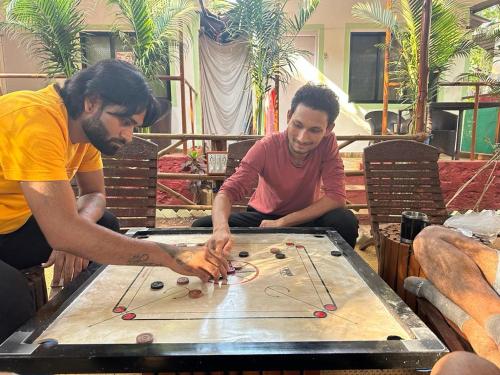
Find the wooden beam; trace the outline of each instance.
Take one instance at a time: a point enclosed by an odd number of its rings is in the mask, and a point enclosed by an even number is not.
[[[190,200],[181,194],[177,192],[163,184],[159,182],[157,182],[157,185],[159,189],[171,195],[189,205],[195,205],[196,203]]]
[[[179,34],[180,43],[179,47],[180,69],[180,78],[181,85],[180,89],[181,101],[181,119],[182,133],[187,134],[186,108],[186,103],[185,72],[184,49],[184,44],[183,35],[182,30]],[[184,154],[187,154],[187,144],[185,141],[183,144],[183,150]]]
[[[387,134],[388,114],[389,94],[389,65],[390,53],[391,33],[391,29],[386,29],[385,38],[384,64],[384,74],[383,97],[383,101],[382,124],[382,129],[381,131],[382,135]],[[392,8],[392,0],[386,0],[386,9],[389,10]]]
[[[429,67],[428,63],[429,43],[432,9],[432,0],[423,0],[422,24],[420,46],[418,82],[418,92],[416,112],[416,132],[425,132],[425,120],[426,108],[428,93],[428,85]]]
[[[472,132],[471,141],[470,156],[470,160],[474,160],[475,158],[476,139],[477,125],[477,121],[479,106],[479,100],[480,86],[476,84],[475,89],[475,94],[474,109],[473,113]]]

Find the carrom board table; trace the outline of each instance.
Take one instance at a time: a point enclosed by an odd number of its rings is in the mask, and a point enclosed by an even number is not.
[[[107,266],[67,288],[0,346],[0,370],[24,373],[141,372],[249,371],[347,369],[430,368],[447,350],[437,338],[402,301],[367,265],[337,233],[323,228],[232,229],[234,243],[230,260],[236,271],[220,286],[212,282],[202,285],[199,279],[191,276],[187,285],[177,285],[179,275],[164,267]],[[128,235],[151,241],[191,246],[204,243],[211,234],[210,229],[145,229],[129,231]],[[136,343],[137,336],[149,332],[153,337],[153,343]],[[203,290],[201,297],[192,299],[188,293],[194,289]],[[151,283],[161,280],[163,289],[151,289]],[[241,251],[248,251],[248,257],[239,257]],[[276,251],[286,255],[279,260]]]

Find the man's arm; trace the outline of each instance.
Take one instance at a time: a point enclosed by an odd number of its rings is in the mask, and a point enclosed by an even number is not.
[[[94,223],[101,219],[104,213],[106,205],[105,195],[104,178],[102,169],[89,172],[77,172],[76,178],[79,189],[79,197],[76,202],[78,213],[81,217]],[[54,265],[54,269],[52,283],[51,287],[65,286],[80,274],[80,272],[86,269],[89,263],[89,260],[72,254],[65,251],[65,249],[55,249],[51,254],[48,261],[42,264],[43,267],[49,267]]]
[[[106,205],[105,190],[103,169],[90,172],[77,172],[76,177],[79,189],[79,197],[77,200],[77,209],[80,216],[89,220],[95,223],[101,218],[104,213]]]
[[[299,225],[316,219],[320,217],[333,209],[345,206],[345,200],[334,200],[328,196],[324,196],[309,206],[301,210],[291,213],[276,220],[263,220],[260,227],[290,227]]]
[[[232,203],[229,197],[222,192],[217,194],[214,200],[212,210],[212,217],[213,233],[208,243],[209,248],[215,249],[216,253],[226,256],[229,254],[232,244],[231,235],[228,223],[228,221],[231,211]]]
[[[67,181],[34,182],[21,182],[21,188],[35,218],[50,245],[55,249],[62,249],[75,255],[105,264],[132,265],[149,265],[166,266],[180,273],[197,276],[206,281],[211,276],[217,279],[220,270],[223,274],[228,265],[224,260],[210,252],[193,249],[180,248],[163,244],[129,238],[99,226],[83,218],[78,214],[72,189]]]

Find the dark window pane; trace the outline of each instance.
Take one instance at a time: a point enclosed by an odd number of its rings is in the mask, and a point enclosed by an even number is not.
[[[351,33],[350,50],[349,89],[349,101],[354,102],[382,102],[383,98],[384,55],[384,51],[379,46],[384,43],[386,33],[380,32],[359,33]],[[391,102],[397,101],[397,97],[394,88],[390,88],[389,97]]]

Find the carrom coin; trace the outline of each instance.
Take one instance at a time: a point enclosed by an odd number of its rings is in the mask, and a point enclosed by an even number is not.
[[[164,283],[160,281],[155,281],[151,283],[151,289],[156,290],[162,289],[164,287]]]
[[[286,258],[286,255],[282,253],[276,253],[275,256],[277,259],[282,259]]]
[[[189,297],[195,299],[202,297],[203,293],[201,290],[197,289],[193,289],[189,291]]]
[[[240,251],[239,253],[239,257],[247,257],[249,256],[249,252],[247,251]]]
[[[282,251],[278,248],[274,248],[276,247],[272,248],[271,247],[270,251],[272,254],[276,254],[281,252]]]
[[[141,344],[146,344],[153,343],[154,339],[153,335],[150,333],[140,333],[136,338],[136,343]]]
[[[189,284],[189,278],[187,277],[179,277],[177,280],[177,284],[180,285],[185,285]]]

